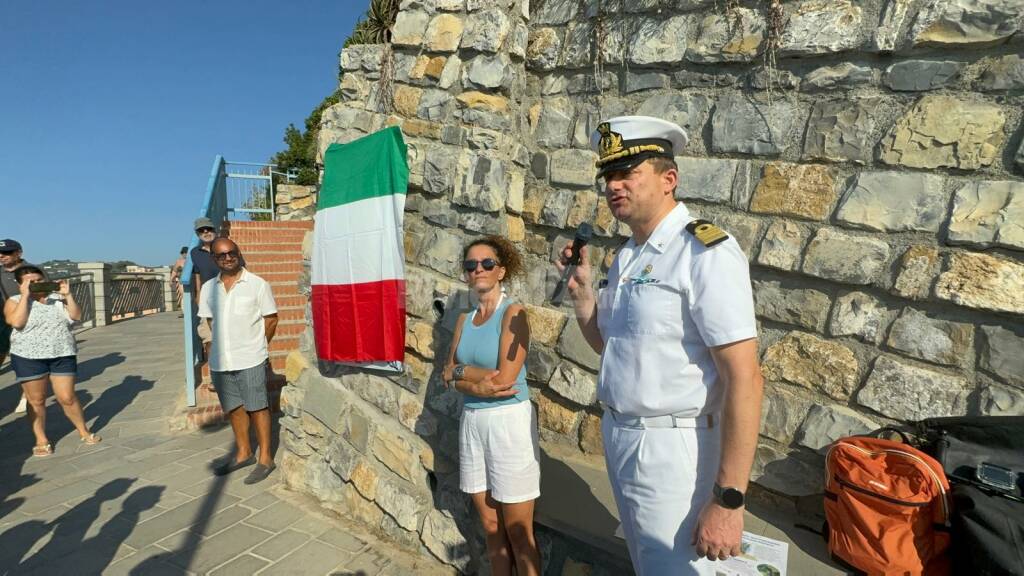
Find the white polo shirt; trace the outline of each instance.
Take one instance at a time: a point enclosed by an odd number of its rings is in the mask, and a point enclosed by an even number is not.
[[[260,365],[269,358],[263,317],[277,313],[277,309],[270,286],[265,280],[243,268],[240,276],[230,291],[226,291],[219,275],[205,282],[201,289],[198,311],[198,317],[213,319],[213,332],[209,364],[211,370],[219,372],[240,370]]]
[[[720,413],[722,401],[717,370],[708,348],[757,337],[748,261],[733,237],[709,248],[684,228],[693,219],[683,204],[678,204],[659,224],[645,244],[638,246],[632,238],[620,249],[608,273],[608,283],[598,293],[598,324],[604,343],[599,379],[598,396],[603,403],[624,414],[635,416],[656,416],[672,414],[688,417]]]

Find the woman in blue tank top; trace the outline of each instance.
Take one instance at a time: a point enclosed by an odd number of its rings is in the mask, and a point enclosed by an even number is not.
[[[540,575],[541,561],[533,530],[534,503],[539,494],[539,453],[536,419],[526,382],[526,360],[529,344],[529,327],[525,308],[507,297],[503,284],[523,271],[521,257],[510,241],[496,235],[472,241],[463,251],[463,266],[466,282],[477,303],[473,310],[459,316],[443,380],[464,394],[464,408],[460,423],[460,489],[471,496],[484,528],[492,575]]]

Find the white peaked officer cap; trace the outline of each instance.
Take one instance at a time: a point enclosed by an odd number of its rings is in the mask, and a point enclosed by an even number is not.
[[[601,122],[591,137],[591,149],[598,153],[597,167],[599,176],[612,171],[629,170],[649,158],[658,157],[672,158],[681,152],[688,142],[688,137],[685,131],[677,124],[658,118],[646,116],[620,116]]]

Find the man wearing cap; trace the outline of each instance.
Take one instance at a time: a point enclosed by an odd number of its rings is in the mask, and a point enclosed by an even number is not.
[[[193,271],[194,303],[198,304],[202,286],[208,281],[218,276],[220,271],[212,255],[211,248],[212,244],[217,238],[216,229],[211,219],[206,217],[200,217],[194,221],[194,230],[200,241],[199,245],[193,248],[190,253],[190,258],[193,265]],[[205,355],[209,357],[209,346],[211,342],[212,334],[208,323],[201,319],[197,327],[197,332],[203,344]],[[245,259],[240,256],[240,265],[245,267]]]
[[[0,308],[9,297],[20,294],[19,284],[15,278],[14,271],[18,268],[27,264],[22,258],[23,249],[18,241],[11,239],[0,240]],[[0,365],[2,365],[10,350],[10,340],[12,327],[6,323],[6,318],[0,318]],[[24,413],[27,408],[26,397],[22,395],[14,413]]]
[[[610,119],[600,124],[590,143],[598,155],[598,178],[610,210],[618,220],[629,225],[633,236],[620,248],[604,282],[594,291],[588,258],[585,252],[568,285],[579,324],[589,344],[602,356],[597,396],[605,408],[602,427],[607,468],[634,568],[639,576],[670,574],[713,574],[713,562],[740,554],[744,498],[757,441],[763,384],[757,359],[756,326],[747,260],[736,241],[710,222],[694,218],[673,196],[679,179],[674,157],[688,143],[686,134],[678,125],[652,117],[630,116]]]

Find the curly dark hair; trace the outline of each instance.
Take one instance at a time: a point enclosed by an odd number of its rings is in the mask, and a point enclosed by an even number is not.
[[[500,265],[504,267],[506,271],[504,280],[509,280],[521,274],[523,270],[523,264],[521,256],[511,241],[501,236],[491,235],[471,241],[464,249],[462,257],[465,260],[470,249],[475,246],[481,245],[485,245],[494,250]]]

